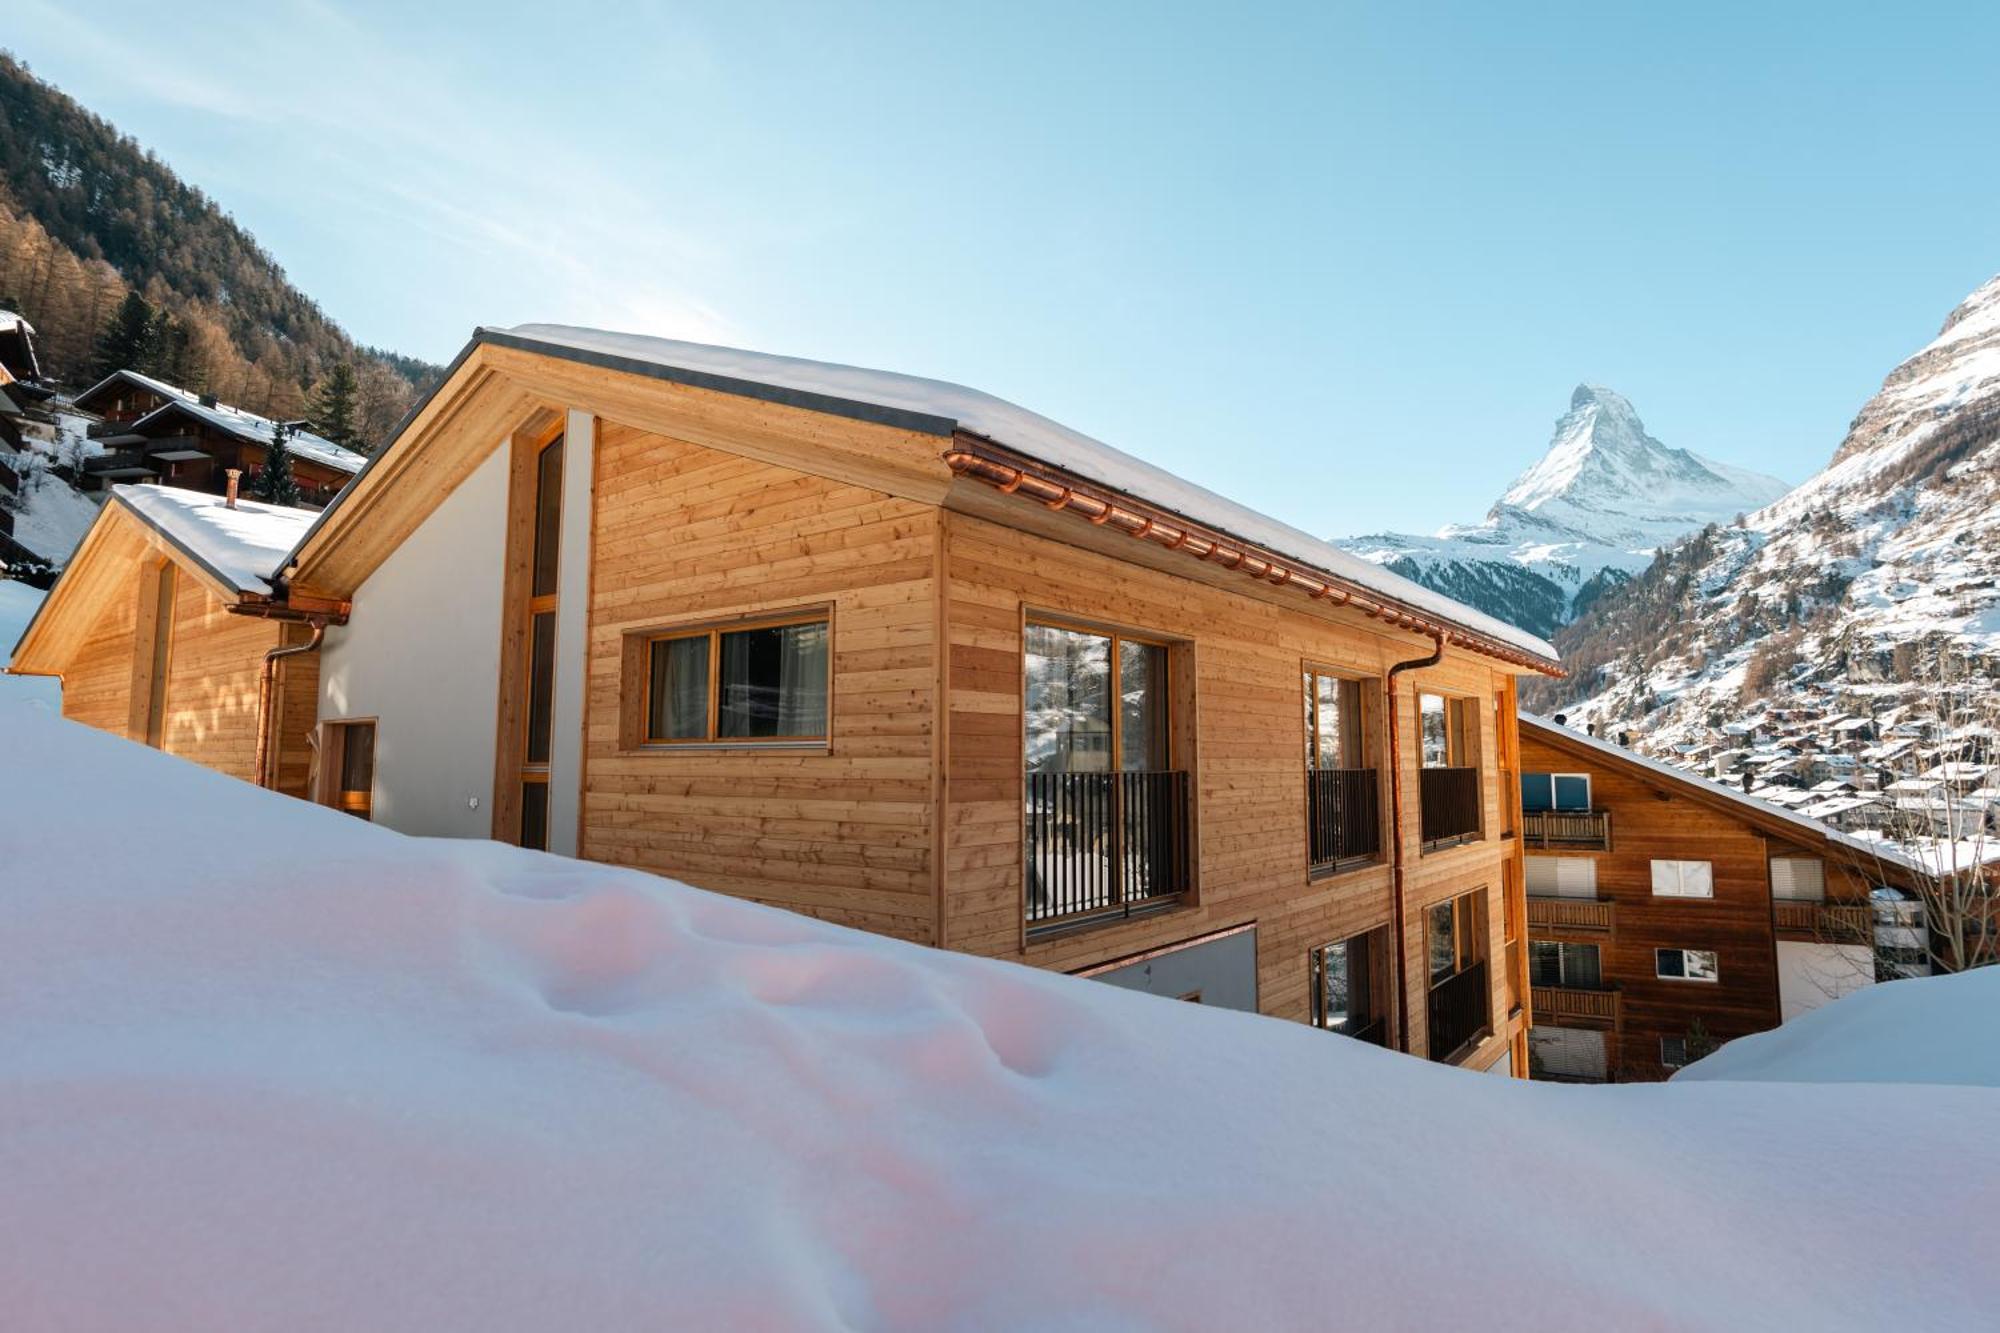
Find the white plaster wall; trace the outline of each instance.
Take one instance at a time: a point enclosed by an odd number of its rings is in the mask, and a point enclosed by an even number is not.
[[[562,505],[549,792],[549,851],[574,856],[577,852],[584,715],[587,676],[591,522],[593,510],[594,456],[594,419],[587,413],[572,410],[568,415],[564,445]]]
[[[1873,952],[1868,946],[1779,940],[1777,946],[1782,1022],[1789,1022],[1810,1011],[1873,982]]]
[[[356,592],[349,625],[328,629],[321,659],[320,719],[377,718],[373,820],[408,834],[490,838],[508,479],[508,449],[498,447]]]

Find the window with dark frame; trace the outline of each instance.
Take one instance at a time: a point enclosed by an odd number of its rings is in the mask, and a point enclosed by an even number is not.
[[[1600,946],[1593,944],[1530,940],[1530,982],[1531,986],[1597,990],[1602,988]]]
[[[823,743],[828,739],[829,697],[830,617],[824,610],[758,622],[710,627],[655,636],[647,643],[647,685],[643,739],[647,744],[720,743]]]

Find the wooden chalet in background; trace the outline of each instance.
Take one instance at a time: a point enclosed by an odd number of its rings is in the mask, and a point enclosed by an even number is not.
[[[594,330],[527,326],[478,332],[432,394],[269,575],[267,614],[314,630],[317,798],[412,833],[497,839],[646,870],[906,939],[1095,977],[1167,996],[1255,1010],[1474,1068],[1525,1074],[1528,988],[1514,685],[1519,673],[1559,671],[1548,644],[1032,413],[978,392],[907,376]],[[37,638],[101,602],[57,597],[16,660],[47,663]],[[260,649],[228,669],[255,672]]]
[[[227,470],[240,469],[246,488],[260,475],[277,425],[271,419],[217,402],[212,394],[196,394],[131,370],[119,370],[76,397],[74,408],[102,418],[89,432],[104,452],[87,460],[82,481],[86,489],[146,481],[219,495],[225,490]],[[294,476],[304,505],[318,509],[329,503],[366,463],[365,456],[297,427],[287,435]]]
[[[1525,712],[1520,716],[1523,820],[1534,1020],[1531,1044],[1538,1076],[1621,1081],[1660,1079],[1699,1054],[1696,1024],[1715,1043],[1771,1028],[1875,979],[1876,929],[1871,890],[1879,884],[1907,887],[1913,869],[1898,856],[1773,804]]]

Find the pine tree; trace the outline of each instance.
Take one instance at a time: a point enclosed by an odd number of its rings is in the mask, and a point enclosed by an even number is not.
[[[156,337],[156,322],[154,308],[138,292],[129,292],[112,316],[99,339],[94,354],[93,377],[99,379],[121,369],[143,370],[152,363]]]
[[[320,435],[348,448],[359,448],[356,424],[358,381],[351,363],[344,360],[336,363],[319,387],[313,411]]]
[[[302,499],[293,473],[288,439],[292,423],[276,422],[264,464],[254,480],[251,488],[253,497],[269,503],[297,507]]]

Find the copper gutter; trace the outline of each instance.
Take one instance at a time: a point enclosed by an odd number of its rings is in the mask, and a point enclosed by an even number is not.
[[[1403,671],[1436,665],[1443,656],[1445,640],[1440,634],[1436,639],[1434,651],[1426,657],[1395,663],[1386,672],[1385,689],[1391,781],[1392,871],[1392,906],[1396,955],[1397,992],[1399,1005],[1398,1040],[1400,1050],[1407,1054],[1411,1051],[1407,974],[1405,863],[1406,854],[1403,824],[1403,766],[1400,739],[1400,713],[1396,693],[1396,678]]]
[[[1126,497],[1102,494],[1032,465],[1031,460],[1004,456],[995,448],[962,441],[943,456],[953,473],[990,484],[1002,493],[1034,500],[1055,511],[1071,511],[1094,523],[1230,569],[1273,586],[1299,588],[1311,598],[1353,608],[1394,627],[1421,634],[1506,662],[1558,677],[1566,674],[1560,665],[1484,634],[1447,623],[1337,576],[1315,572],[1217,532]]]
[[[275,689],[275,676],[278,663],[288,657],[317,651],[322,644],[328,619],[316,616],[309,618],[311,636],[306,643],[274,648],[265,654],[260,677],[259,708],[254,772],[256,785],[268,788],[275,787],[272,759],[274,750],[271,734],[275,728],[271,715]]]

